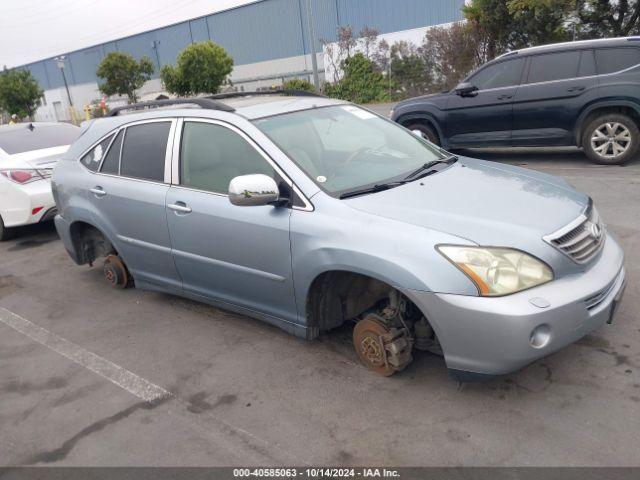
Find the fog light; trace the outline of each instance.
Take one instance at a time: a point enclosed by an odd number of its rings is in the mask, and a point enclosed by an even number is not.
[[[532,347],[539,349],[545,347],[549,343],[551,336],[551,331],[549,325],[543,324],[536,327],[532,332],[530,338],[530,343]]]

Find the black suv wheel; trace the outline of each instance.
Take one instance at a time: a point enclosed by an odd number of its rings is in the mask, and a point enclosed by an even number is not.
[[[438,136],[436,132],[430,127],[424,124],[419,123],[417,124],[407,124],[406,128],[413,131],[418,130],[423,134],[425,138],[436,145],[440,146],[440,141]]]
[[[619,165],[631,160],[638,150],[640,143],[640,133],[637,125],[631,118],[623,114],[610,113],[601,115],[595,118],[586,126],[582,138],[582,146],[587,156],[596,163],[608,165]]]

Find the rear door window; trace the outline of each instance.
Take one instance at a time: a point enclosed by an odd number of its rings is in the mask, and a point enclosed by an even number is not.
[[[580,61],[580,51],[566,51],[568,52],[551,53],[540,55],[532,56],[529,70],[528,83],[535,83],[552,81],[573,78],[577,76],[578,69]]]
[[[523,58],[517,58],[491,65],[483,69],[474,75],[469,82],[481,90],[519,85],[521,78],[522,70],[524,63]]]
[[[127,127],[122,150],[120,172],[122,176],[160,182],[164,181],[166,151],[171,121],[163,121],[159,122],[153,122]]]
[[[119,172],[119,162],[122,139],[125,130],[120,130],[108,151],[104,160],[100,172],[104,173],[117,175]]]
[[[110,143],[114,135],[110,135],[102,141],[91,150],[91,151],[81,158],[80,162],[87,168],[92,171],[97,171],[106,153]]]
[[[596,69],[594,55],[593,50],[586,50],[582,51],[579,69],[578,73],[578,77],[592,76],[596,74]]]
[[[598,49],[595,51],[596,57],[596,62],[598,74],[605,74],[612,73],[627,69],[636,65],[640,64],[640,49],[633,47],[620,47],[616,48],[608,48]]]

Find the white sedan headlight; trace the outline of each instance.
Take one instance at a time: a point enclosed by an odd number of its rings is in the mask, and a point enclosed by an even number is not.
[[[499,296],[511,294],[537,286],[553,280],[553,272],[549,266],[536,258],[521,251],[507,248],[458,246],[448,245],[441,245],[437,246],[439,252],[465,273],[476,286],[481,296]]]

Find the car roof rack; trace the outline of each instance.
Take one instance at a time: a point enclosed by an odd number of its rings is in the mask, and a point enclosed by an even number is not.
[[[228,92],[212,95],[205,98],[216,99],[235,98],[251,96],[261,96],[276,95],[295,96],[318,97],[327,98],[323,95],[318,93],[305,90],[289,89],[272,89],[274,90],[254,91],[248,91]]]
[[[128,111],[147,110],[164,107],[178,105],[194,105],[204,109],[211,109],[229,112],[235,111],[235,109],[227,105],[212,98],[181,98],[177,99],[167,99],[142,102],[115,108],[111,110],[107,116],[117,116],[122,112]]]

